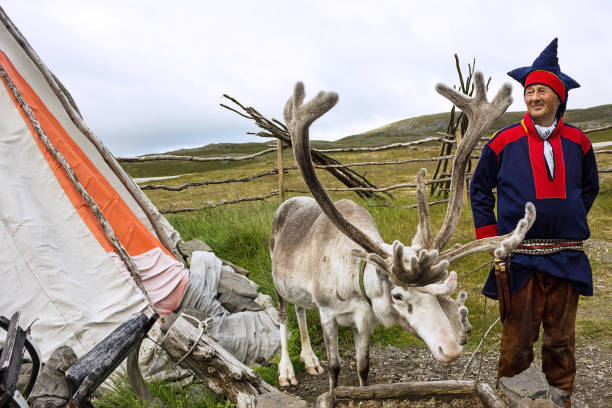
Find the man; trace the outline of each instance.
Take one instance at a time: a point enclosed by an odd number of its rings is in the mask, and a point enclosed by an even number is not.
[[[568,90],[580,86],[577,82],[561,72],[557,57],[557,41],[556,37],[531,66],[515,69],[507,74],[524,85],[524,98],[527,110],[522,121],[497,132],[485,146],[471,182],[470,195],[477,238],[509,233],[523,215],[526,202],[534,202],[537,214],[535,222],[522,245],[490,273],[483,290],[486,296],[500,300],[500,314],[503,322],[497,378],[514,376],[529,368],[533,360],[533,344],[538,339],[540,323],[543,327],[542,368],[549,384],[567,392],[566,406],[570,406],[570,398],[575,378],[575,319],[579,295],[589,296],[593,294],[591,269],[581,243],[590,236],[587,214],[599,190],[597,168],[591,143],[580,129],[563,123],[562,117],[567,103]],[[495,199],[492,189],[497,187],[497,219],[494,213]]]

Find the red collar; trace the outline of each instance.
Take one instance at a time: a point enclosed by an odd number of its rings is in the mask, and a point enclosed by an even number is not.
[[[523,119],[521,123],[526,133],[531,136],[536,137],[539,141],[541,139],[528,112],[526,112]],[[559,117],[557,123],[556,127],[552,134],[549,136],[549,140],[556,137],[560,132],[560,130],[563,126],[563,121],[561,117]]]

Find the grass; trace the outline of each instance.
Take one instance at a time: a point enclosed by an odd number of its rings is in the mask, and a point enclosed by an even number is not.
[[[173,408],[234,408],[236,406],[223,398],[219,397],[201,385],[195,384],[185,387],[179,387],[169,383],[161,382],[152,382],[146,385],[154,398],[154,402],[148,402],[140,399],[132,390],[128,382],[127,376],[122,376],[115,380],[112,392],[107,392],[94,399],[93,403],[96,408],[164,408],[168,407]]]
[[[207,210],[168,216],[169,220],[181,235],[183,240],[200,239],[209,244],[217,255],[251,271],[250,278],[260,286],[260,291],[277,299],[271,276],[268,243],[272,218],[280,203],[277,198],[265,201],[224,206]],[[609,263],[592,260],[592,266],[596,292],[595,297],[581,297],[576,327],[578,344],[593,343],[600,345],[608,352],[612,351],[612,326],[610,312],[612,308],[612,280]],[[247,162],[206,163],[187,166],[176,162],[129,165],[128,169],[133,175],[144,176],[168,175],[190,172],[174,179],[164,180],[165,184],[178,185],[191,181],[244,177],[276,167],[275,155],[267,155]],[[276,176],[259,178],[255,182],[214,185],[187,189],[177,193],[160,190],[146,190],[147,194],[158,208],[196,207],[226,199],[262,195],[278,188]],[[393,199],[389,199],[386,206],[375,200],[358,199],[353,193],[331,193],[333,199],[350,198],[369,209],[386,243],[397,239],[408,244],[416,232],[417,218],[416,211],[401,207],[415,203],[413,189],[393,191]],[[458,290],[465,290],[468,295],[467,304],[473,329],[467,349],[474,349],[480,340],[481,334],[498,316],[497,303],[484,298],[480,293],[489,269],[481,268],[460,281]],[[601,191],[589,215],[593,240],[612,242],[612,177],[607,172],[601,176]],[[417,171],[424,165],[432,177],[434,162],[401,165],[354,168],[379,186],[414,181]],[[333,156],[342,162],[397,160],[409,157],[429,157],[437,155],[441,149],[434,143],[410,149],[398,149],[373,153],[340,153]],[[424,348],[424,344],[397,326],[389,329],[377,328],[371,338],[374,343],[404,347],[415,344]],[[469,205],[465,199],[457,230],[448,246],[456,242],[466,242],[475,239]],[[326,357],[317,311],[308,311],[307,316],[313,348],[320,358]],[[291,334],[289,349],[297,373],[305,369],[299,360],[300,344],[295,314],[290,312],[289,326]],[[472,270],[491,259],[488,254],[476,254],[458,261],[451,266],[459,275]],[[277,358],[270,366],[255,368],[267,382],[277,386]],[[437,205],[430,208],[433,230],[437,231],[441,224],[446,210],[446,205]],[[353,349],[353,334],[350,328],[340,328],[340,349],[347,352]],[[284,177],[288,188],[305,189],[298,173],[294,171]],[[341,187],[338,181],[324,171],[318,171],[319,175],[326,187]],[[612,140],[612,130],[588,134],[592,141]],[[495,349],[500,335],[500,324],[492,330],[486,344]],[[598,155],[599,168],[612,168],[612,159],[609,154]],[[125,405],[112,405],[116,402],[104,400],[96,403],[96,407],[139,406],[132,402]],[[251,144],[233,151],[244,155],[259,150]],[[200,155],[225,153],[229,147],[221,146],[216,150],[195,152]],[[293,164],[292,152],[286,151],[284,157],[285,167]],[[182,405],[178,402],[168,407],[197,406],[221,407],[225,405]],[[158,392],[163,396],[164,384]],[[215,400],[210,404],[224,404]],[[483,322],[484,307],[487,315]]]

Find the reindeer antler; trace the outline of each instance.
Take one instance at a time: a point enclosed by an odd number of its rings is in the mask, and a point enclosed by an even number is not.
[[[491,103],[487,102],[485,85],[482,73],[477,71],[474,75],[476,94],[474,98],[458,92],[442,84],[436,85],[436,90],[448,99],[466,114],[469,121],[466,133],[457,147],[453,163],[451,179],[451,189],[448,206],[443,225],[433,241],[432,247],[440,251],[448,242],[457,227],[461,210],[463,192],[465,187],[464,183],[468,160],[477,143],[497,118],[503,114],[512,102],[511,91],[512,87],[508,84],[504,84]]]
[[[388,273],[395,285],[424,285],[438,281],[447,275],[448,262],[444,260],[435,264],[439,254],[438,250],[421,249],[417,251],[407,248],[409,253],[404,253],[404,246],[397,240],[393,245],[393,255],[389,254],[381,245],[373,240],[366,234],[345,219],[335,206],[317,176],[311,159],[309,137],[309,127],[314,121],[332,108],[338,100],[338,95],[333,92],[321,92],[310,101],[304,104],[304,85],[299,81],[295,87],[293,94],[285,106],[284,115],[287,126],[291,135],[294,155],[301,175],[323,212],[338,229],[368,252],[366,256],[369,261],[373,262]]]
[[[292,139],[293,151],[301,175],[322,210],[334,225],[342,232],[367,251],[376,254],[381,257],[386,258],[390,256],[381,246],[360,230],[346,220],[336,207],[318,178],[313,165],[310,151],[309,132],[309,126],[318,118],[334,107],[338,100],[338,95],[334,92],[319,92],[309,103],[303,104],[305,95],[303,82],[298,82],[295,86],[293,95],[286,103],[284,111],[284,117]]]
[[[448,260],[449,263],[466,256],[474,253],[493,250],[496,257],[500,258],[504,258],[524,240],[526,234],[533,224],[536,218],[536,209],[532,202],[527,202],[525,208],[525,215],[517,224],[516,229],[506,235],[489,237],[467,243],[463,245],[456,245],[442,252],[440,258]]]
[[[317,176],[311,159],[309,137],[309,126],[337,103],[338,95],[333,92],[321,92],[310,101],[304,104],[305,93],[303,84],[299,82],[295,85],[294,93],[285,106],[284,117],[292,139],[294,155],[301,175],[323,212],[337,228],[366,251],[365,257],[387,272],[394,285],[405,285],[424,286],[447,277],[449,260],[456,258],[444,256],[440,259],[439,252],[446,244],[456,229],[461,209],[464,181],[468,159],[483,133],[490,127],[494,120],[503,114],[511,102],[511,85],[505,84],[491,103],[487,102],[483,77],[479,71],[474,74],[476,86],[476,98],[470,98],[443,85],[438,85],[437,90],[464,111],[469,119],[469,125],[465,135],[457,150],[453,164],[449,205],[442,228],[435,238],[432,237],[424,178],[427,172],[422,168],[417,177],[417,196],[419,212],[419,225],[411,247],[406,247],[398,241],[393,242],[393,254],[389,254],[380,244],[345,219],[333,203]],[[521,226],[522,236],[519,232],[512,237],[512,244],[506,242],[504,247],[509,248],[524,237],[525,227],[533,222],[528,220]]]

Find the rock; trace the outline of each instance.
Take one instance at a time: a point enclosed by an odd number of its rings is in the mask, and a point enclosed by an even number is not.
[[[257,396],[256,404],[256,408],[276,408],[280,407],[293,408],[304,408],[308,407],[307,402],[303,400],[296,397],[281,393],[265,393]]]
[[[552,386],[550,386],[551,396],[552,401],[557,405],[561,407],[565,407],[565,400],[567,399],[568,395],[565,391],[562,390]]]
[[[199,251],[212,252],[212,248],[202,241],[200,240],[193,240],[186,242],[181,240],[178,244],[178,248],[181,253],[185,258],[189,266],[191,256],[194,251]]]
[[[217,291],[221,294],[231,289],[233,289],[237,294],[250,299],[255,299],[258,295],[258,285],[251,281],[246,277],[233,271],[231,267],[224,265],[221,270],[220,278]]]
[[[26,387],[29,382],[32,372],[33,364],[30,362],[24,362],[21,366],[17,383],[17,388],[22,395],[23,395]]]
[[[504,393],[513,403],[517,403],[524,398],[528,398],[534,400],[538,398],[546,398],[548,391],[548,384],[543,374],[533,367],[529,368],[516,376],[510,377],[502,377],[499,381],[499,387]]]
[[[71,395],[65,377],[65,371],[73,365],[77,361],[77,357],[73,350],[68,346],[61,346],[52,353],[49,359],[42,369],[31,394],[30,399],[30,407],[35,408],[65,408]]]
[[[263,306],[248,298],[240,295],[235,291],[233,289],[229,289],[223,293],[219,296],[218,300],[223,306],[227,310],[231,313],[241,312],[246,311],[259,311],[264,310]]]
[[[276,308],[272,299],[271,296],[265,294],[259,293],[257,297],[257,298],[254,299],[255,302],[261,305],[266,309],[271,308]]]

